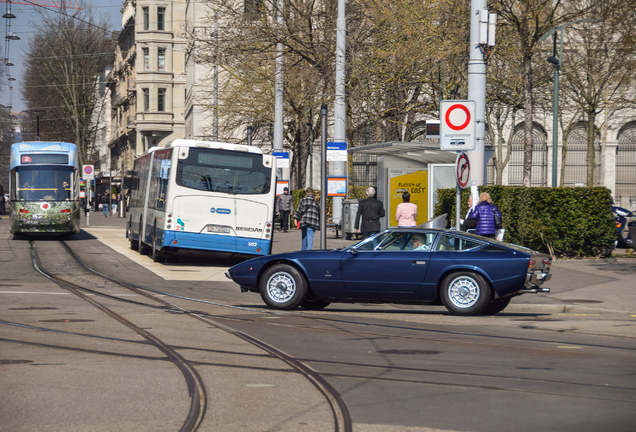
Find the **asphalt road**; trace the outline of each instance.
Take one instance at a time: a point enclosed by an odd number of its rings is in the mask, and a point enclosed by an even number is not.
[[[90,267],[106,275],[155,290],[150,298],[88,273],[54,240],[34,242],[40,267],[86,288],[80,292],[58,285],[34,269],[29,241],[14,239],[8,232],[7,219],[0,219],[0,431],[169,431],[181,429],[193,412],[193,394],[202,396],[195,423],[199,430],[246,431],[537,431],[629,431],[636,420],[636,331],[635,259],[560,261],[552,267],[551,294],[518,296],[502,314],[485,317],[453,317],[440,306],[332,305],[322,311],[275,312],[265,308],[258,294],[240,293],[237,286],[223,277],[224,270],[236,260],[212,255],[202,259],[187,258],[176,264],[157,263],[130,250],[123,236],[123,220],[92,213],[89,226],[65,243]],[[299,247],[298,232],[276,233],[275,252]],[[353,242],[334,238],[330,231],[326,246],[337,247]]]

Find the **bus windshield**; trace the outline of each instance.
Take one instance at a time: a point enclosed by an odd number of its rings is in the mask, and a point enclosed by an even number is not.
[[[260,154],[208,149],[190,148],[187,159],[180,159],[177,164],[176,181],[178,185],[198,190],[220,192],[234,194],[269,194],[272,173],[270,168],[263,165],[263,158]]]
[[[15,171],[15,192],[17,196],[13,199],[23,201],[52,200],[62,201],[73,199],[72,193],[73,173],[73,167],[53,166],[32,166],[28,167],[18,167]]]

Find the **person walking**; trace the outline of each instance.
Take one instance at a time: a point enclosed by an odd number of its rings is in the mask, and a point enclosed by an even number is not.
[[[306,196],[301,199],[294,213],[294,218],[300,222],[300,227],[302,234],[302,245],[301,250],[312,250],[315,231],[320,228],[320,207],[317,201],[314,197],[314,193],[313,188],[309,187],[306,190]]]
[[[356,234],[360,229],[365,239],[372,235],[378,233],[380,230],[380,218],[385,216],[385,211],[382,202],[375,198],[375,189],[372,187],[368,187],[366,191],[367,198],[359,202],[358,209],[356,215],[354,229],[355,227]]]
[[[476,219],[477,221],[475,234],[488,237],[495,237],[497,230],[502,227],[502,216],[497,206],[493,203],[489,194],[485,192],[481,192],[479,196],[479,203],[477,204],[467,220]]]
[[[283,194],[281,194],[277,197],[275,209],[276,209],[276,214],[279,215],[280,221],[279,231],[288,232],[289,224],[289,219],[290,213],[292,209],[293,203],[293,197],[289,193],[288,187],[283,188]]]
[[[110,206],[109,207],[110,202],[110,198],[109,191],[105,191],[103,195],[101,196],[100,201],[101,204],[104,217],[107,217]]]
[[[398,227],[416,227],[416,222],[418,211],[417,205],[410,202],[410,194],[408,191],[404,191],[402,194],[403,203],[398,204],[396,211],[396,220],[398,224]]]

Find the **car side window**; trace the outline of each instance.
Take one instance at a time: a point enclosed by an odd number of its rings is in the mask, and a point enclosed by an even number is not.
[[[359,251],[371,251],[376,249],[383,241],[388,235],[388,233],[383,233],[371,238],[364,240],[355,247]]]
[[[437,251],[465,251],[474,249],[479,247],[484,244],[471,239],[466,239],[444,234],[440,236],[440,238],[435,249]]]

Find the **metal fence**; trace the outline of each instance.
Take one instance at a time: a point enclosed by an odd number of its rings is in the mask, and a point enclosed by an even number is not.
[[[587,184],[587,133],[584,125],[580,125],[573,129],[568,135],[566,140],[565,161],[562,186],[582,186]],[[600,161],[601,159],[600,154],[601,146],[598,140],[594,144],[594,159],[595,157],[593,185],[599,186]]]
[[[616,154],[616,181],[614,194],[616,203],[625,206],[629,206],[631,210],[636,209],[636,122],[629,124],[619,132]]]

